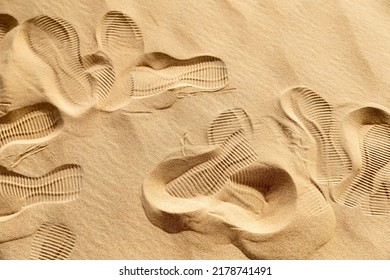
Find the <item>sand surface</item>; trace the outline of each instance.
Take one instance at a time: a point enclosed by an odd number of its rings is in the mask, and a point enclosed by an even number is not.
[[[386,1],[252,1],[209,0],[199,1],[149,0],[49,1],[1,0],[0,5],[0,259],[390,259],[390,253],[390,32],[390,4]]]

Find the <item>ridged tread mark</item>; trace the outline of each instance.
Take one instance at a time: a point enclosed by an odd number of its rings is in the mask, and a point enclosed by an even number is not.
[[[363,211],[372,215],[390,215],[390,176],[389,178],[390,170],[390,164],[386,164],[386,166],[379,170],[373,180],[373,187],[368,198],[366,197],[361,203]]]
[[[389,169],[390,157],[390,125],[384,124],[382,125],[368,125],[365,129],[366,131],[362,137],[361,151],[362,153],[362,167],[359,173],[353,179],[350,184],[343,193],[335,198],[335,201],[348,207],[353,207],[360,206],[364,214],[369,215],[386,215],[390,214],[390,199],[389,195],[390,191]]]
[[[133,88],[132,97],[147,97],[156,95],[166,91],[186,87],[193,87],[200,91],[217,91],[227,86],[228,80],[227,68],[223,61],[215,57],[207,56],[202,56],[184,60],[178,60],[171,58],[174,62],[165,68],[157,70],[146,66],[138,66],[130,71],[133,81]]]
[[[64,260],[68,259],[74,248],[76,240],[74,233],[66,226],[62,224],[45,223],[42,224],[34,235],[33,240],[31,245],[30,256],[30,260]]]
[[[334,115],[334,109],[326,100],[317,93],[310,89],[303,87],[296,87],[285,92],[281,98],[281,105],[286,115],[310,134],[315,139],[317,152],[316,159],[316,173],[315,178],[321,184],[339,184],[351,170],[352,166],[351,161],[343,147],[341,140],[341,134],[340,129]]]
[[[64,110],[71,114],[76,115],[82,114],[94,105],[94,99],[91,88],[90,77],[84,68],[80,54],[80,46],[78,34],[72,25],[63,19],[43,15],[31,19],[23,23],[26,40],[33,53],[49,67],[54,74],[55,79],[55,83],[58,93],[52,93],[60,96],[47,96],[52,99],[56,98],[61,100],[61,102],[65,102]]]
[[[34,105],[11,111],[2,117],[0,119],[0,150],[10,144],[18,142],[26,143],[42,141],[45,138],[54,136],[63,126],[61,115],[57,108],[48,103],[40,103]]]
[[[98,42],[103,50],[112,50],[116,49],[119,51],[125,51],[130,48],[133,49],[138,49],[143,51],[144,45],[143,40],[142,33],[135,21],[131,18],[125,14],[119,11],[110,11],[104,15],[98,26],[97,31],[97,36]]]
[[[75,200],[78,196],[82,188],[82,180],[83,174],[80,166],[72,164],[66,164],[68,165],[63,165],[40,177],[28,177],[12,171],[9,171],[4,168],[0,168],[0,197],[16,200],[20,201],[19,205],[28,206],[40,203],[52,203],[67,202]],[[18,211],[22,209],[14,209]]]
[[[0,42],[8,32],[18,25],[18,21],[12,16],[8,14],[0,14]]]
[[[82,58],[83,64],[87,72],[91,75],[93,96],[97,96],[97,109],[104,108],[104,105],[108,98],[115,81],[115,72],[110,60],[106,54],[98,50],[97,52],[83,56]]]
[[[100,110],[111,112],[116,110],[128,104],[133,92],[133,80],[129,70],[137,64],[140,58],[144,53],[144,44],[142,34],[138,26],[134,20],[127,15],[119,11],[109,11],[103,16],[98,25],[96,32],[96,37],[98,45],[98,52],[100,57],[105,56],[104,61],[93,61],[93,68],[97,70],[90,72],[93,82],[94,91],[98,97],[96,108]],[[125,59],[127,63],[123,63]]]
[[[207,132],[208,140],[210,145],[217,145],[221,144],[227,140],[231,135],[238,131],[242,129],[247,139],[251,138],[253,131],[252,124],[250,119],[246,112],[241,108],[233,108],[223,112],[216,118],[212,121]]]
[[[313,217],[318,216],[330,210],[330,207],[328,203],[325,199],[325,197],[322,191],[322,190],[317,187],[312,187],[308,188],[308,186],[303,193],[303,194],[299,196],[299,200],[298,208],[299,212],[306,216],[308,216]]]
[[[123,70],[123,60],[125,59],[129,60],[133,56],[140,55],[144,50],[144,45],[142,33],[135,21],[127,15],[118,11],[111,11],[105,14],[98,25],[96,35],[99,49],[108,55],[112,61],[112,63],[118,73]]]
[[[230,176],[242,168],[254,162],[257,158],[256,152],[254,152],[242,131],[240,130],[229,137],[221,146],[222,152],[217,156],[209,161],[208,161],[196,166],[185,173],[181,176],[171,181],[166,187],[166,191],[171,195],[176,197],[187,198],[202,196],[213,195],[222,189]]]

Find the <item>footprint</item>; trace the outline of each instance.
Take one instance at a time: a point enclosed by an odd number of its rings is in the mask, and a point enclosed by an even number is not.
[[[235,108],[224,111],[215,119],[211,122],[208,132],[208,137],[210,145],[221,145],[216,156],[203,164],[199,164],[168,184],[166,188],[168,193],[174,196],[186,198],[202,195],[209,195],[214,194],[220,190],[224,185],[229,177],[244,167],[255,161],[258,157],[252,148],[248,139],[252,132],[250,119],[244,110],[240,108]]]
[[[83,64],[86,70],[91,76],[91,80],[93,95],[98,97],[96,107],[98,109],[104,109],[110,101],[110,93],[114,85],[115,81],[115,72],[110,60],[106,54],[100,51],[82,57]]]
[[[349,113],[343,122],[344,137],[348,154],[353,158],[352,165],[352,174],[341,184],[331,189],[332,198],[338,203],[348,207],[354,207],[359,206],[364,214],[369,215],[390,215],[390,184],[389,180],[390,154],[390,114],[381,108],[369,107],[365,107],[353,111]]]
[[[167,59],[165,54],[154,54],[153,58],[167,60],[171,63],[166,68],[160,69],[154,69],[148,66],[138,66],[130,68],[123,72],[119,72],[114,68],[107,64],[92,74],[100,89],[98,94],[99,100],[98,109],[106,111],[114,111],[136,100],[147,100],[164,94],[170,91],[180,91],[191,88],[192,92],[188,93],[184,92],[182,96],[194,95],[198,92],[211,92],[220,90],[224,88],[228,85],[228,78],[226,66],[220,59],[208,56],[198,57],[186,60],[178,60],[173,58]],[[172,102],[181,97],[179,92],[177,92]],[[141,62],[146,65],[150,66],[145,61]],[[163,61],[162,65],[167,65]],[[166,105],[164,107],[170,107]]]
[[[202,208],[208,209],[207,205],[214,205],[215,198],[215,194],[222,189],[229,179],[230,176],[239,170],[255,161],[257,157],[245,135],[243,129],[233,130],[229,130],[235,132],[219,145],[191,147],[191,146],[172,154],[157,167],[144,182],[143,187],[143,204],[146,212],[151,222],[167,231],[172,232],[180,231],[187,227],[186,220],[187,213],[202,211]],[[173,216],[169,227],[166,222],[170,215]],[[236,123],[232,121],[232,127],[237,128]]]
[[[286,92],[281,99],[281,104],[287,116],[305,130],[315,139],[317,144],[316,167],[316,178],[318,182],[329,186],[332,199],[338,203],[348,207],[360,207],[365,215],[388,215],[390,211],[390,200],[389,196],[390,186],[388,182],[387,170],[390,159],[390,115],[385,110],[370,106],[351,111],[339,126],[334,116],[334,110],[332,106],[316,93],[306,88],[295,88]]]
[[[249,117],[243,109],[239,108],[234,108],[223,112],[215,119],[214,119],[210,125],[207,133],[210,146],[211,145],[217,145],[221,144],[227,140],[231,135],[237,132],[242,129],[247,139],[250,140],[253,132],[252,124]]]
[[[139,28],[133,19],[119,11],[110,11],[104,15],[98,25],[96,35],[99,50],[94,54],[85,57],[85,65],[92,78],[93,90],[98,98],[96,109],[111,112],[121,108],[128,104],[133,90],[133,81],[132,77],[129,73],[129,69],[136,66],[144,52],[144,46],[142,34]],[[123,63],[125,59],[127,63]]]
[[[98,97],[97,109],[110,112],[117,110],[139,99],[145,100],[172,90],[178,90],[192,88],[198,92],[209,92],[223,89],[228,83],[227,70],[225,65],[220,59],[209,56],[202,56],[184,60],[180,60],[163,53],[154,53],[144,54],[144,45],[142,33],[135,21],[128,16],[118,11],[110,11],[104,15],[98,25],[96,35],[99,51],[107,57],[103,60],[93,55],[84,58],[86,67],[91,75],[94,91]],[[157,108],[166,108],[170,106],[180,97],[197,94],[193,91],[191,92],[178,93],[168,105],[164,97],[162,103],[154,106]],[[123,63],[125,58],[128,63]]]
[[[229,225],[227,233],[231,237],[231,241],[248,257],[254,259],[290,259],[305,258],[329,241],[333,237],[335,226],[335,219],[333,211],[319,191],[307,180],[297,179],[284,169],[276,165],[257,161],[253,164],[236,173],[231,177],[230,181],[218,195],[219,199],[231,205],[235,205],[239,207],[227,213],[221,206],[218,212],[213,210],[212,216],[216,214]]]
[[[30,256],[30,260],[64,260],[68,259],[74,248],[76,240],[75,236],[71,230],[66,226],[62,224],[46,223],[41,225],[37,231],[34,235],[33,240],[31,245]]]
[[[0,206],[0,214],[4,216],[18,213],[26,207],[41,203],[56,203],[74,201],[78,196],[82,187],[82,171],[80,166],[71,164],[61,166],[42,176],[38,177],[29,177],[7,170],[4,167],[0,168],[0,199],[3,203]]]
[[[160,69],[154,69],[148,66],[138,66],[130,71],[133,81],[133,88],[132,97],[148,97],[160,94],[166,91],[176,89],[190,87],[194,88],[200,91],[218,91],[228,85],[228,79],[227,68],[223,61],[215,57],[207,56],[202,56],[184,60],[180,60],[170,57],[165,54],[154,54],[153,58],[162,59],[170,62],[162,64],[167,67]]]
[[[201,233],[209,234],[236,246],[247,256],[254,259],[280,259],[304,257],[308,255],[330,240],[333,234],[335,222],[333,211],[327,204],[320,192],[316,191],[313,186],[300,186],[300,196],[298,196],[298,188],[289,173],[277,166],[257,161],[238,171],[225,180],[221,180],[219,174],[214,182],[211,167],[209,172],[197,173],[191,171],[198,167],[210,165],[219,153],[215,150],[194,148],[190,156],[182,157],[179,153],[162,162],[157,167],[144,182],[143,187],[142,201],[145,212],[151,223],[170,233],[175,233],[187,230],[191,230]],[[173,191],[171,183],[175,186]]]
[[[105,14],[98,25],[96,34],[99,50],[103,51],[111,60],[117,74],[120,73],[126,68],[133,65],[133,60],[136,61],[140,55],[142,55],[144,51],[144,44],[142,34],[138,26],[133,19],[121,12],[117,11],[111,11]],[[123,63],[124,60],[130,63]]]
[[[390,155],[388,147],[389,135],[390,114],[384,109],[377,106],[369,106],[354,110],[347,115],[343,122],[343,135],[346,145],[347,151],[352,160],[352,173],[347,180],[340,185],[331,189],[331,193],[332,197],[336,202],[348,207],[353,207],[360,206],[364,214],[369,215],[389,215],[390,202],[388,194],[390,188],[388,182],[388,175],[387,171],[389,167]]]
[[[51,139],[57,135],[63,127],[63,122],[60,113],[57,108],[48,103],[42,103],[25,107],[12,111],[0,118],[0,151],[12,144],[29,144],[42,142]]]
[[[7,14],[0,14],[0,42],[8,32],[18,25],[18,21],[12,16]]]
[[[341,140],[341,134],[339,124],[335,117],[334,108],[322,97],[317,93],[310,89],[303,87],[298,87],[285,91],[280,100],[281,107],[286,115],[309,135],[314,139],[316,147],[314,156],[309,161],[314,162],[314,171],[310,165],[309,168],[316,181],[321,185],[336,185],[340,183],[351,170],[351,161],[343,147]]]
[[[29,48],[32,52],[42,63],[42,73],[51,73],[49,76],[45,77],[47,86],[45,94],[50,101],[66,113],[72,116],[78,116],[84,113],[95,105],[95,99],[92,93],[89,74],[85,71],[80,54],[79,38],[77,32],[71,24],[62,19],[43,15],[30,19],[22,24],[22,30]]]
[[[335,201],[339,202],[347,206],[355,206],[360,203],[363,213],[370,215],[379,215],[388,213],[390,206],[390,200],[388,192],[390,191],[390,185],[386,185],[389,175],[384,172],[386,165],[390,163],[390,125],[375,125],[368,128],[368,130],[363,137],[362,158],[362,168],[360,172],[352,181],[346,192]],[[387,206],[382,210],[383,201],[387,201]]]
[[[215,200],[214,195],[221,190],[228,180],[231,174],[255,161],[257,156],[249,146],[241,131],[231,136],[222,146],[203,146],[190,148],[186,148],[186,155],[183,155],[181,151],[170,156],[157,167],[146,180],[143,185],[143,199],[145,210],[151,220],[167,231],[172,231],[178,226],[181,230],[187,226],[185,223],[187,213],[198,212],[213,206]],[[177,217],[178,221],[175,221],[175,226],[164,222],[170,215],[174,216],[181,213],[185,217]]]
[[[148,219],[155,225],[170,233],[175,233],[188,230],[209,234],[236,246],[247,256],[254,259],[265,258],[296,258],[312,252],[330,240],[333,234],[335,221],[333,212],[320,192],[306,181],[300,183],[299,187],[288,172],[282,168],[273,164],[262,163],[251,147],[243,128],[250,122],[244,110],[238,108],[222,112],[212,123],[209,131],[232,131],[232,135],[220,144],[224,137],[210,137],[209,141],[219,145],[187,148],[170,156],[157,166],[145,180],[142,189],[142,203]],[[314,236],[311,231],[312,227],[320,230]],[[223,121],[219,126],[219,120],[223,120],[227,115],[228,122]]]

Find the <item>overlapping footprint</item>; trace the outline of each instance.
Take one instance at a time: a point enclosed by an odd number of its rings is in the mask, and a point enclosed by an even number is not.
[[[366,215],[390,215],[390,149],[390,114],[385,108],[375,105],[357,109],[347,114],[343,122],[344,133],[343,136],[349,156],[353,159],[353,167],[350,176],[338,186],[332,189],[331,194],[335,201],[348,207],[354,207],[359,206]]]
[[[91,94],[89,74],[85,70],[80,58],[78,37],[74,28],[67,22],[61,19],[47,16],[39,16],[31,19],[18,26],[17,20],[10,15],[0,14],[0,39],[5,41],[2,63],[6,63],[0,76],[0,153],[12,145],[33,144],[39,144],[53,139],[62,131],[64,124],[61,114],[57,107],[61,107],[62,113],[74,116],[79,116],[94,106],[94,98]],[[83,173],[81,167],[75,164],[66,164],[56,168],[45,174],[35,177],[29,177],[0,166],[0,222],[11,220],[32,206],[43,203],[62,203],[75,200],[79,195],[82,188]],[[67,259],[75,246],[75,236],[67,227],[61,224],[44,223],[34,235],[30,255],[30,259]],[[27,79],[15,84],[6,79],[15,75],[22,59],[23,66],[30,71],[38,67],[41,74],[46,78],[38,82],[44,82],[37,86],[37,79]],[[23,90],[33,91],[36,85],[39,89],[39,95],[21,100],[12,99],[14,94]],[[18,158],[18,164],[34,147]],[[6,36],[13,28],[15,31],[5,40]],[[24,59],[30,55],[35,59]],[[33,80],[34,85],[27,84]],[[9,65],[9,60],[15,64]],[[28,105],[35,102],[39,103]]]
[[[191,230],[214,235],[235,245],[250,258],[295,258],[308,255],[331,238],[334,228],[334,214],[321,194],[315,187],[302,180],[303,186],[297,187],[295,180],[286,170],[274,164],[263,163],[252,147],[248,137],[252,131],[250,119],[243,109],[235,108],[224,112],[211,123],[208,133],[210,146],[188,148],[170,156],[156,167],[144,182],[142,200],[146,215],[153,224],[168,232],[176,232]],[[294,238],[300,239],[304,238],[307,242],[303,245]],[[313,235],[312,229],[316,229],[317,234]],[[317,229],[322,228],[319,235]]]
[[[83,62],[85,67],[92,78],[92,86],[94,95],[98,97],[96,108],[105,111],[113,111],[128,103],[132,94],[133,82],[131,75],[129,75],[129,69],[135,66],[140,57],[144,52],[144,44],[142,34],[139,28],[133,19],[119,11],[110,11],[104,15],[98,24],[96,32],[96,38],[98,45],[98,51],[94,53],[83,56]]]
[[[118,11],[110,11],[103,16],[97,27],[96,37],[99,49],[94,53],[81,56],[79,38],[75,28],[68,22],[60,18],[43,15],[27,20],[17,27],[17,21],[8,15],[2,15],[0,23],[0,37],[4,35],[13,28],[17,29],[14,35],[9,37],[10,47],[15,51],[2,53],[3,56],[12,56],[1,60],[8,63],[15,61],[12,65],[5,65],[4,69],[18,67],[18,71],[29,77],[35,69],[45,76],[44,79],[23,81],[23,86],[34,89],[33,94],[27,96],[30,103],[39,102],[50,102],[67,114],[74,117],[80,116],[94,107],[104,111],[113,111],[126,105],[134,99],[148,99],[175,90],[180,91],[174,97],[178,98],[200,92],[211,92],[221,90],[228,85],[227,68],[223,61],[213,56],[199,56],[188,59],[177,59],[162,53],[153,53],[145,54],[142,34],[135,21],[128,16]],[[13,75],[7,71],[0,74],[0,79],[6,80],[0,84],[1,94],[0,104],[16,104],[13,91],[19,92],[23,90],[9,78]],[[180,94],[183,88],[191,89],[189,93]],[[34,57],[28,63],[24,62],[26,56]],[[173,103],[176,98],[171,98]]]
[[[80,166],[71,164],[61,166],[44,175],[37,177],[27,177],[9,170],[0,166],[0,220],[10,219],[28,207],[38,203],[51,202],[64,202],[76,199],[81,189],[82,183],[82,171]],[[11,112],[0,118],[0,151],[13,144],[28,144],[39,143],[50,140],[60,133],[63,127],[63,122],[60,113],[57,108],[48,103],[41,103],[19,109]]]
[[[310,174],[320,185],[339,184],[351,170],[351,162],[341,142],[341,130],[339,122],[336,120],[334,108],[324,98],[314,91],[305,87],[296,87],[284,92],[280,100],[280,104],[286,115],[289,118],[297,125],[306,132],[307,136],[312,138],[315,145],[314,154],[308,159],[309,167]]]
[[[315,162],[310,174],[321,184],[329,188],[332,199],[338,203],[348,207],[360,207],[363,213],[367,215],[390,215],[390,178],[388,171],[390,167],[390,114],[383,108],[376,105],[355,109],[348,113],[341,122],[337,122],[334,108],[322,97],[317,93],[307,88],[298,87],[286,91],[281,98],[281,104],[287,116],[302,128],[316,143],[314,156],[308,161]]]
[[[99,49],[96,53],[83,56],[84,65],[93,79],[93,89],[98,98],[97,108],[104,111],[114,111],[126,105],[132,100],[150,98],[167,92],[171,90],[185,88],[192,88],[196,91],[217,91],[227,86],[228,82],[227,70],[225,65],[220,59],[210,56],[201,56],[188,59],[180,60],[163,53],[153,53],[145,54],[142,34],[135,21],[128,16],[118,11],[111,11],[104,15],[97,28],[97,38]],[[129,62],[124,64],[124,59]]]
[[[73,26],[63,19],[42,15],[28,20],[14,28],[14,32],[9,32],[3,39],[8,42],[1,54],[0,89],[0,103],[10,105],[9,110],[16,109],[12,106],[22,106],[42,102],[50,102],[66,114],[73,116],[79,116],[91,109],[96,103],[95,98],[92,93],[90,75],[86,71],[81,61],[79,37]]]

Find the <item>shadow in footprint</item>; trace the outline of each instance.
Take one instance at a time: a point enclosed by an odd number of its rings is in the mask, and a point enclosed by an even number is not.
[[[0,14],[0,42],[8,32],[18,25],[18,21],[12,16],[8,14]]]
[[[256,162],[232,175],[229,181],[217,195],[220,200],[237,205],[249,211],[250,215],[256,216],[256,222],[251,226],[249,221],[246,225],[248,231],[271,232],[278,230],[287,224],[291,219],[296,209],[297,193],[295,185],[290,175],[284,170],[274,165]],[[239,224],[241,221],[237,219],[233,224]],[[232,220],[237,217],[231,217]]]

